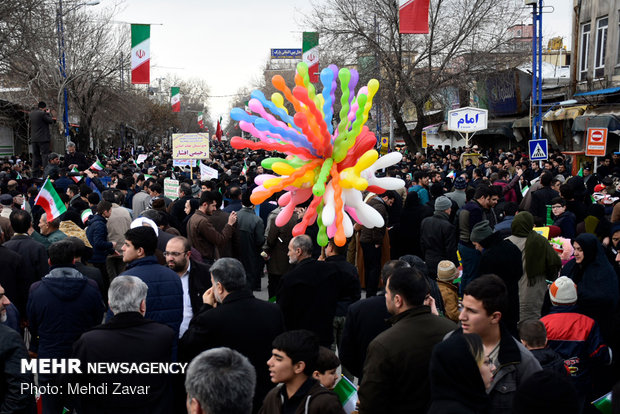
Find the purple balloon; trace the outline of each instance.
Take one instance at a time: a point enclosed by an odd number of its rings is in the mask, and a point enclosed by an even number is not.
[[[351,106],[351,104],[355,95],[354,91],[356,86],[359,79],[359,74],[357,70],[351,68],[350,73],[351,75],[349,83],[349,90],[351,91],[349,97],[349,106]]]

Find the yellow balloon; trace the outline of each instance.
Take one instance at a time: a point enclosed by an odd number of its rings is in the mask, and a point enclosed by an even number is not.
[[[283,176],[288,176],[292,174],[295,170],[296,169],[287,163],[283,162],[276,162],[272,164],[272,170],[276,173]]]
[[[282,179],[282,177],[273,177],[275,178],[271,178],[264,181],[263,185],[266,189],[270,188],[279,184]]]
[[[345,188],[354,188],[360,191],[365,190],[368,186],[368,181],[360,177],[361,171],[362,171],[370,167],[378,158],[378,153],[374,150],[369,150],[361,156],[355,166],[344,169],[340,172],[341,180],[341,186]]]
[[[284,100],[283,96],[279,93],[276,92],[271,95],[271,100],[276,106],[276,107],[284,109],[284,110],[288,115],[288,111],[287,109],[284,105]]]

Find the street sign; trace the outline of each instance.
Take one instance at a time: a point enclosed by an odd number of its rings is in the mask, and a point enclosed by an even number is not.
[[[427,148],[427,133],[426,131],[422,131],[422,148]]]
[[[607,136],[608,132],[607,128],[588,128],[587,135],[587,142],[585,151],[587,156],[605,156],[606,150],[607,140]]]
[[[547,139],[541,139],[539,140],[532,140],[528,141],[529,145],[529,150],[530,160],[533,161],[548,160],[548,143]]]
[[[455,109],[448,112],[448,129],[450,130],[468,133],[474,132],[487,129],[488,117],[488,110],[472,107],[465,107],[463,108]]]
[[[388,153],[389,143],[389,137],[381,137],[381,144],[380,151],[381,155],[384,155]]]

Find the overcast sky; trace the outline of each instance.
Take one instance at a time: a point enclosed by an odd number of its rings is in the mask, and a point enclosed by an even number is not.
[[[253,0],[127,0],[120,13],[115,16],[115,21],[158,24],[151,27],[151,82],[156,85],[155,79],[173,73],[182,78],[202,78],[207,82],[214,97],[209,101],[212,116],[217,119],[221,115],[225,120],[230,109],[230,97],[240,88],[251,84],[253,80],[260,76],[261,69],[269,56],[270,48],[301,48],[301,32],[305,29],[298,24],[301,20],[300,12],[310,10],[310,0],[266,0],[261,2]],[[570,50],[571,14],[571,0],[548,0],[544,2],[548,6],[543,18],[543,32],[546,37],[563,36]],[[104,7],[107,0],[103,0],[100,7]]]

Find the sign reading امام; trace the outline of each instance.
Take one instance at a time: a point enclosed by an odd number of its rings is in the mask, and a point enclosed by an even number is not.
[[[184,134],[172,134],[173,159],[205,159],[209,158],[209,135],[205,133],[186,133]]]

